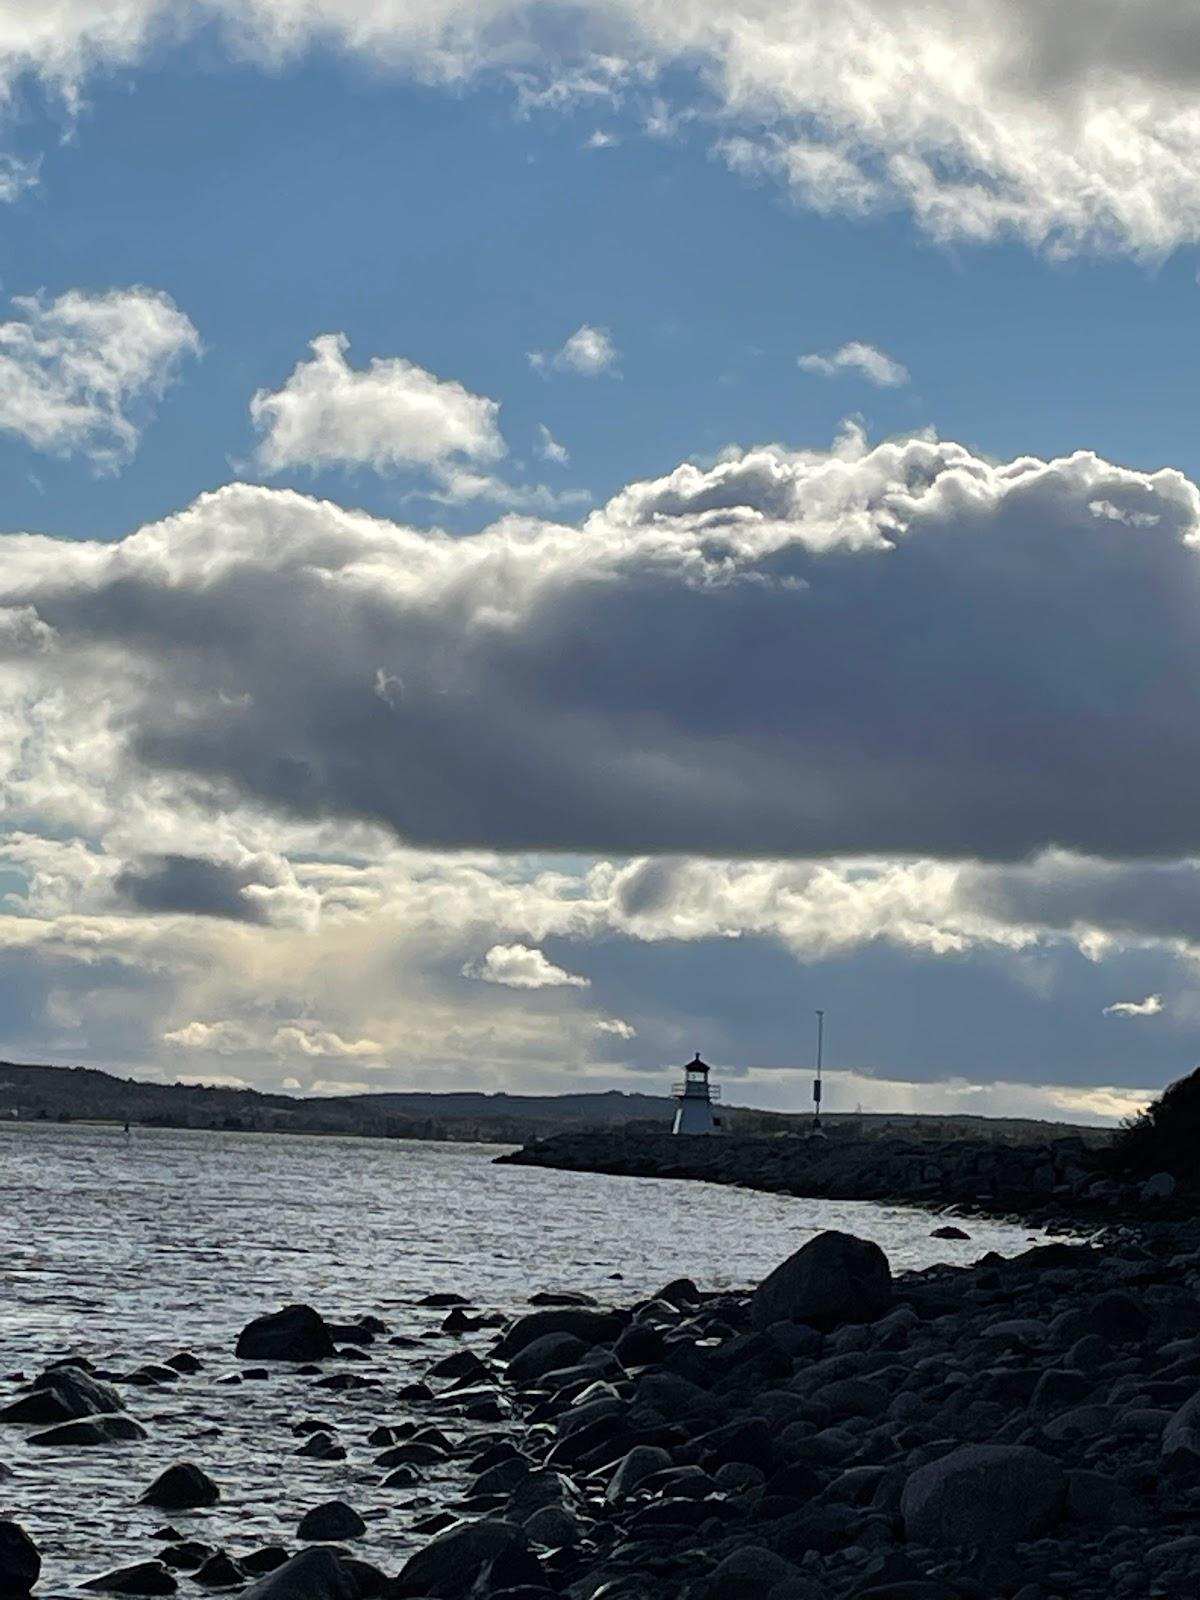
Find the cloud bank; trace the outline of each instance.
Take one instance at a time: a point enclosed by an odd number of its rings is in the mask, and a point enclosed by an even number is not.
[[[1194,100],[1200,73],[1200,16],[1186,0],[1146,0],[1134,9],[1121,0],[983,0],[966,7],[951,0],[754,0],[733,10],[714,0],[586,0],[431,0],[422,6],[380,5],[374,0],[328,0],[316,11],[308,0],[73,0],[68,6],[15,8],[0,41],[0,73],[8,86],[33,73],[74,100],[92,72],[139,62],[151,49],[215,22],[236,52],[279,64],[321,44],[425,81],[455,83],[486,71],[519,77],[525,104],[559,107],[575,98],[612,104],[652,86],[644,120],[671,126],[680,112],[700,113],[729,162],[753,174],[770,174],[788,185],[803,205],[860,215],[900,207],[937,239],[982,241],[1010,235],[1055,252],[1113,248],[1151,257],[1200,239],[1200,117]],[[679,80],[691,83],[686,105],[663,105],[666,82],[679,98]]]

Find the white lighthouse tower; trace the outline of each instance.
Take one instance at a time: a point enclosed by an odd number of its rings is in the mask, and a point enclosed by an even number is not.
[[[713,1104],[720,1100],[720,1088],[709,1083],[710,1067],[702,1061],[697,1051],[693,1060],[686,1065],[684,1082],[674,1085],[672,1092],[678,1102],[673,1127],[673,1134],[711,1134],[719,1130],[720,1123],[713,1113]]]

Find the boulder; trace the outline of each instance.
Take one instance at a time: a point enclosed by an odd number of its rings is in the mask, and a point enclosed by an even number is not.
[[[320,1361],[334,1354],[334,1341],[329,1328],[322,1317],[312,1307],[297,1304],[255,1319],[243,1329],[237,1341],[236,1356],[244,1360],[275,1360],[299,1362]]]
[[[411,1596],[427,1596],[434,1600],[458,1600],[469,1593],[486,1567],[506,1549],[524,1546],[523,1534],[509,1522],[487,1519],[457,1525],[438,1536],[410,1557],[392,1584],[392,1595],[398,1600]]]
[[[1037,1538],[1061,1518],[1066,1504],[1067,1481],[1058,1461],[1028,1446],[967,1444],[915,1470],[908,1478],[901,1495],[900,1510],[906,1537],[914,1543],[931,1546],[972,1546],[991,1551],[1004,1551],[1016,1543]]]
[[[569,1367],[584,1358],[590,1347],[571,1333],[560,1332],[543,1335],[522,1348],[509,1362],[508,1376],[511,1381],[521,1385],[535,1383],[550,1372]]]
[[[632,1448],[619,1462],[606,1488],[605,1499],[611,1503],[618,1502],[634,1492],[642,1481],[652,1475],[669,1469],[672,1465],[671,1457],[664,1448],[647,1445],[639,1445]]]
[[[173,1465],[158,1476],[141,1497],[141,1503],[169,1510],[181,1510],[214,1505],[220,1498],[220,1491],[211,1478],[200,1468],[190,1462]]]
[[[359,1592],[358,1584],[340,1556],[329,1548],[311,1548],[277,1566],[239,1596],[237,1600],[358,1600]]]
[[[1167,1172],[1154,1173],[1143,1184],[1140,1191],[1141,1200],[1148,1203],[1170,1199],[1175,1193],[1177,1186],[1176,1180],[1173,1175]]]
[[[569,1334],[589,1346],[613,1341],[618,1337],[628,1320],[627,1316],[612,1312],[584,1308],[564,1307],[535,1312],[517,1319],[507,1330],[497,1344],[496,1355],[508,1360],[535,1341],[549,1334]]]
[[[81,1588],[123,1595],[140,1596],[159,1596],[176,1594],[178,1587],[177,1581],[165,1565],[157,1561],[147,1561],[113,1571],[82,1583]]]
[[[732,1551],[713,1570],[708,1579],[708,1591],[714,1600],[759,1600],[777,1585],[799,1576],[798,1569],[790,1562],[762,1546],[744,1545]]]
[[[0,1411],[0,1421],[37,1424],[52,1424],[92,1416],[124,1411],[124,1402],[116,1389],[93,1378],[81,1368],[66,1365],[49,1369],[34,1380],[29,1392]]]
[[[1173,1414],[1163,1430],[1161,1449],[1164,1458],[1182,1454],[1191,1457],[1200,1457],[1200,1392],[1198,1392]]]
[[[945,1225],[932,1230],[930,1236],[932,1238],[951,1240],[969,1240],[970,1236],[966,1231],[954,1225]]]
[[[28,1594],[37,1582],[41,1567],[40,1555],[31,1538],[17,1522],[0,1519],[0,1595],[11,1596],[15,1600]]]
[[[303,1540],[326,1542],[362,1537],[366,1530],[366,1525],[363,1519],[352,1507],[341,1501],[333,1501],[314,1508],[305,1514],[298,1527],[297,1536]]]
[[[845,1323],[869,1322],[886,1313],[892,1301],[892,1283],[888,1259],[878,1245],[835,1230],[818,1234],[779,1266],[755,1289],[751,1302],[751,1316],[756,1327],[764,1329],[781,1320],[807,1323],[826,1328]]]
[[[34,1446],[97,1446],[146,1439],[146,1431],[130,1417],[119,1414],[91,1417],[65,1423],[28,1437],[27,1443]]]

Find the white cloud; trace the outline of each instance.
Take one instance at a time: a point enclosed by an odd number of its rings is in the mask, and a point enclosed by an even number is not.
[[[366,465],[381,473],[408,465],[436,467],[455,461],[496,461],[506,453],[497,423],[499,404],[469,391],[459,382],[444,380],[402,358],[374,358],[366,369],[352,369],[345,358],[349,343],[344,334],[326,334],[311,341],[312,359],[300,362],[280,391],[257,391],[250,406],[252,420],[263,436],[257,452],[259,463],[266,472],[334,465]]]
[[[1141,1001],[1116,1002],[1103,1008],[1103,1014],[1128,1018],[1141,1018],[1159,1015],[1163,1009],[1162,997],[1158,994],[1151,994]]]
[[[597,1031],[625,1041],[633,1040],[637,1035],[637,1030],[625,1020],[617,1018],[601,1018],[596,1021],[595,1026]]]
[[[141,287],[91,295],[74,289],[49,302],[43,296],[19,297],[12,302],[19,316],[0,325],[0,429],[15,434],[40,451],[59,456],[84,455],[102,470],[115,470],[134,455],[153,400],[161,395],[185,355],[199,352],[199,333],[168,295]]]
[[[559,350],[549,355],[539,352],[531,352],[528,359],[535,370],[556,369],[587,377],[616,374],[618,354],[608,329],[584,323],[570,335]]]
[[[540,458],[562,466],[568,465],[570,457],[567,450],[552,434],[546,424],[538,424],[535,450]]]
[[[493,945],[481,961],[463,965],[462,974],[489,983],[520,989],[537,989],[551,987],[589,987],[589,979],[568,972],[552,963],[540,949],[516,943],[507,945]]]
[[[878,387],[897,387],[909,382],[909,374],[905,367],[874,346],[857,341],[847,343],[828,355],[814,354],[801,355],[798,359],[798,365],[807,372],[831,378],[843,372],[855,373]]]
[[[298,1055],[311,1058],[350,1059],[378,1059],[383,1053],[383,1048],[377,1041],[367,1038],[347,1040],[334,1031],[309,1022],[288,1024],[275,1030],[269,1047],[280,1055]]]
[[[320,42],[422,80],[455,84],[488,68],[515,74],[524,107],[605,100],[672,87],[683,114],[700,107],[742,166],[777,173],[805,205],[860,213],[904,206],[935,239],[986,240],[1011,235],[1056,251],[1111,247],[1151,256],[1200,238],[1200,115],[1195,107],[1200,64],[1200,15],[1188,0],[1058,0],[977,0],[763,0],[733,9],[719,0],[596,0],[571,12],[571,28],[554,27],[537,0],[431,0],[417,7],[373,0],[263,0],[70,0],[70,4],[10,6],[0,53],[0,72],[10,90],[22,72],[34,71],[72,97],[89,71],[137,61],[156,39],[179,37],[216,18],[237,52],[281,63]]]

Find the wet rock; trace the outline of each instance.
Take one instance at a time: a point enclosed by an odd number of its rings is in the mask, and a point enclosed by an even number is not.
[[[659,1291],[654,1298],[679,1308],[687,1308],[699,1305],[702,1301],[703,1296],[693,1281],[688,1278],[680,1278],[671,1281]]]
[[[185,1462],[166,1469],[141,1496],[141,1503],[173,1511],[214,1505],[220,1498],[220,1489],[205,1472],[193,1463]]]
[[[914,1543],[931,1546],[972,1546],[999,1551],[1037,1537],[1057,1522],[1065,1509],[1067,1482],[1059,1462],[1029,1446],[967,1444],[913,1472],[904,1486],[900,1506],[906,1537]]]
[[[733,1551],[717,1564],[709,1577],[707,1588],[712,1600],[759,1600],[778,1585],[798,1576],[798,1569],[790,1562],[762,1546],[747,1544]]]
[[[245,1583],[246,1574],[230,1558],[224,1551],[217,1551],[208,1559],[194,1575],[193,1581],[203,1587],[211,1589],[231,1588]]]
[[[158,1561],[148,1561],[111,1571],[99,1577],[83,1582],[82,1588],[116,1594],[136,1596],[159,1596],[176,1594],[178,1587],[177,1581],[167,1567]]]
[[[121,1381],[140,1387],[158,1387],[177,1383],[181,1375],[172,1368],[164,1364],[149,1363],[138,1368]]]
[[[437,1378],[456,1379],[486,1378],[490,1375],[485,1364],[472,1350],[459,1350],[438,1360],[428,1370],[428,1376]]]
[[[886,1256],[876,1244],[836,1231],[826,1231],[812,1239],[765,1278],[751,1297],[750,1313],[755,1326],[763,1329],[780,1320],[811,1323],[820,1328],[875,1320],[887,1310],[892,1300],[891,1272]]]
[[[954,1225],[943,1225],[931,1231],[930,1237],[949,1240],[969,1240],[970,1236],[968,1232]]]
[[[32,1446],[94,1446],[141,1440],[147,1437],[146,1431],[130,1417],[123,1415],[105,1415],[69,1422],[30,1436],[26,1442]]]
[[[14,1521],[0,1519],[0,1595],[9,1596],[16,1600],[28,1594],[36,1584],[41,1570],[41,1557],[34,1543],[22,1526]]]
[[[391,1468],[402,1465],[432,1465],[444,1459],[447,1453],[446,1449],[431,1442],[422,1442],[414,1439],[391,1447],[379,1454],[375,1459],[375,1465],[385,1468]]]
[[[452,1307],[469,1307],[472,1303],[462,1296],[452,1292],[439,1292],[426,1295],[417,1301],[418,1306],[436,1309],[448,1309]]]
[[[536,1340],[550,1334],[569,1334],[588,1346],[610,1342],[617,1338],[629,1319],[622,1314],[591,1309],[566,1307],[535,1312],[516,1320],[497,1343],[495,1354],[508,1361]]]
[[[242,1331],[238,1339],[235,1354],[241,1360],[273,1360],[299,1362],[321,1361],[334,1353],[334,1341],[325,1320],[310,1306],[297,1304],[253,1320]]]
[[[547,1373],[569,1367],[588,1353],[589,1346],[569,1332],[548,1333],[524,1346],[509,1362],[508,1375],[510,1380],[519,1384],[534,1384]]]
[[[572,1306],[581,1307],[594,1307],[597,1303],[593,1296],[581,1291],[540,1291],[529,1296],[528,1303],[537,1308]]]
[[[0,1411],[0,1422],[49,1424],[124,1411],[124,1402],[116,1389],[95,1379],[80,1367],[72,1365],[59,1365],[48,1369],[34,1380],[30,1392]]]
[[[184,1541],[170,1544],[160,1552],[158,1558],[166,1566],[174,1571],[193,1572],[199,1569],[215,1552],[212,1546],[196,1541]]]
[[[624,1367],[645,1366],[660,1362],[666,1353],[667,1346],[665,1336],[661,1330],[646,1323],[634,1323],[621,1334],[616,1343],[614,1353]]]
[[[421,1482],[421,1475],[417,1467],[410,1464],[406,1464],[397,1467],[387,1475],[380,1486],[386,1489],[409,1488]]]
[[[644,1479],[672,1467],[671,1457],[666,1450],[656,1446],[640,1445],[629,1450],[620,1461],[612,1475],[605,1491],[605,1499],[610,1503],[616,1503],[633,1493]]]
[[[335,1552],[326,1548],[315,1548],[302,1552],[279,1566],[242,1593],[238,1600],[359,1600],[358,1584],[342,1558]]]
[[[523,1544],[523,1534],[510,1523],[494,1520],[481,1520],[452,1527],[410,1557],[393,1582],[391,1592],[397,1600],[427,1596],[434,1600],[458,1600],[469,1593],[484,1570],[504,1551]]]
[[[325,1542],[361,1537],[366,1532],[366,1524],[360,1515],[345,1502],[333,1501],[314,1508],[307,1512],[300,1522],[297,1532],[298,1537],[305,1540]]]
[[[579,1521],[561,1505],[545,1505],[531,1514],[522,1525],[526,1537],[534,1543],[549,1548],[568,1548],[577,1544],[582,1536]]]
[[[203,1364],[191,1352],[181,1351],[166,1360],[166,1366],[183,1375],[191,1375],[201,1370]]]
[[[238,1563],[244,1572],[254,1576],[273,1572],[287,1563],[289,1558],[286,1549],[280,1546],[266,1546],[238,1558]],[[307,1555],[317,1555],[325,1552],[314,1550],[303,1553]]]
[[[327,1433],[315,1433],[308,1436],[305,1443],[293,1453],[298,1457],[332,1461],[340,1461],[346,1459],[346,1449],[338,1444]]]

